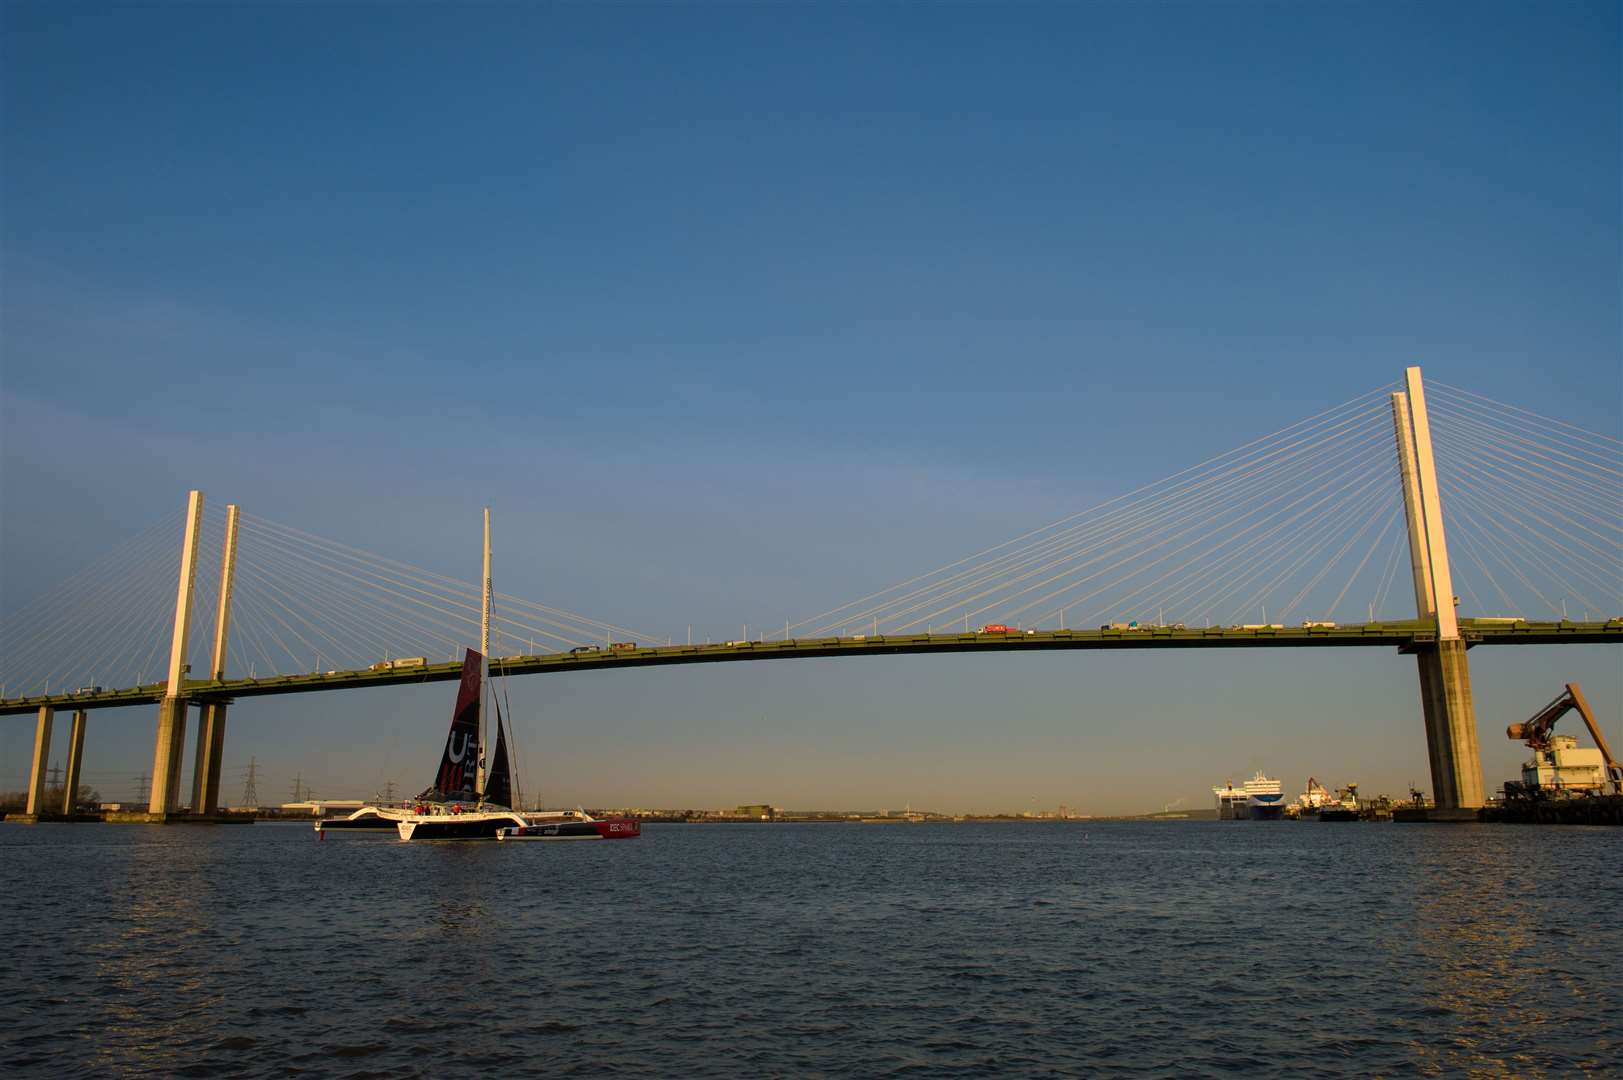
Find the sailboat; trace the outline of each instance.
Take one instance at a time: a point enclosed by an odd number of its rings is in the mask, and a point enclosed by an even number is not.
[[[401,840],[543,839],[614,839],[639,837],[640,822],[627,818],[599,822],[583,810],[527,813],[512,809],[514,786],[501,709],[495,706],[495,742],[487,770],[485,756],[487,722],[484,701],[487,682],[492,602],[489,510],[484,517],[483,603],[480,652],[466,651],[456,705],[434,786],[425,791],[411,811],[392,820]]]

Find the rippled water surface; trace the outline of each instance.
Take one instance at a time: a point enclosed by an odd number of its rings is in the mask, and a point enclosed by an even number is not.
[[[834,1076],[974,1076],[1120,1074],[1607,1074],[1623,1055],[1621,831],[1600,829],[1292,823],[648,826],[641,840],[608,843],[413,845],[371,839],[316,842],[309,827],[1,826],[0,1073],[12,1076]]]

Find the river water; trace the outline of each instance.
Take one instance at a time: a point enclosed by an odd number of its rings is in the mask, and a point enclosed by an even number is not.
[[[384,840],[316,840],[308,826],[162,827],[84,825],[0,826],[0,1025],[0,1075],[13,1076],[651,1077],[1192,1075],[1608,1073],[1622,1055],[1623,830],[1568,828],[1290,823],[1057,824],[659,826],[626,843],[407,845]]]

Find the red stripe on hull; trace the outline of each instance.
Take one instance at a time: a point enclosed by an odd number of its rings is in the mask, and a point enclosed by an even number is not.
[[[607,839],[620,839],[635,838],[640,836],[640,822],[634,819],[611,819],[594,821],[599,837]]]

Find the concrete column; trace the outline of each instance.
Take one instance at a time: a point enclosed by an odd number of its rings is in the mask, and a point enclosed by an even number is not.
[[[180,771],[186,726],[185,676],[190,668],[187,662],[190,620],[197,567],[198,542],[201,529],[204,500],[201,491],[194,490],[189,493],[188,507],[181,559],[166,696],[160,704],[155,750],[149,813],[162,814],[173,811],[177,806]]]
[[[83,747],[87,714],[85,710],[75,710],[72,719],[69,752],[63,797],[62,812],[65,816],[73,814],[77,807],[77,792],[80,785]]]
[[[38,712],[34,750],[30,778],[26,814],[35,817],[42,812],[48,760],[51,744],[54,710],[49,707],[41,707]]]
[[[149,808],[149,813],[160,814],[171,812],[177,808],[178,790],[187,721],[187,703],[185,698],[165,697],[159,704],[158,720]]]
[[[203,707],[197,741],[192,800],[192,812],[200,814],[215,814],[219,808],[220,775],[227,710],[226,702],[208,703]]]
[[[1484,805],[1484,780],[1478,744],[1473,699],[1465,643],[1458,639],[1438,642],[1438,655],[1443,696],[1445,703],[1449,757],[1454,793],[1453,808],[1476,809]]]
[[[191,805],[194,813],[213,814],[218,810],[221,761],[227,708],[225,702],[213,702],[204,706],[200,719],[194,768],[194,780]],[[224,678],[228,646],[238,533],[239,509],[236,505],[228,505],[217,615],[211,662],[208,677],[213,682]]]

